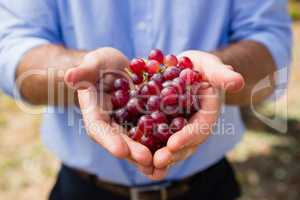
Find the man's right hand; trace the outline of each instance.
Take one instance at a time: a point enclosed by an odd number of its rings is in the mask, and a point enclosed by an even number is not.
[[[128,64],[128,60],[122,53],[115,49],[111,48],[101,48],[85,55],[81,64],[77,67],[69,69],[66,73],[65,77],[65,81],[67,85],[73,88],[77,88],[79,103],[86,129],[87,134],[98,144],[99,144],[114,156],[123,159],[127,159],[138,167],[140,171],[146,174],[151,174],[153,170],[152,155],[148,148],[141,144],[134,141],[127,136],[124,129],[119,125],[112,121],[108,111],[112,109],[110,95],[104,91],[99,89],[96,85],[100,82],[105,84],[107,89],[112,86],[113,77],[111,76],[105,80],[99,80],[100,75],[105,71],[114,72],[118,71],[121,73]]]

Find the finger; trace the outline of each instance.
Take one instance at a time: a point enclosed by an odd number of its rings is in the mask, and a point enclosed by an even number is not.
[[[224,65],[220,59],[216,56],[210,53],[203,52],[197,51],[187,51],[183,53],[179,56],[188,56],[192,61],[194,65],[196,70],[200,71],[204,76],[206,80],[215,87],[230,92],[237,92],[243,88],[244,86],[244,80],[242,76],[238,73],[234,71],[232,66]]]
[[[129,138],[127,135],[123,134],[122,135],[123,139],[125,140],[129,148],[130,152],[130,158],[136,162],[139,165],[146,167],[152,167],[152,155],[149,149],[145,146]]]
[[[90,88],[86,90],[79,90],[78,93],[79,98],[79,102],[82,112],[83,118],[87,132],[87,133],[95,142],[99,144],[114,156],[120,158],[127,158],[130,152],[128,146],[122,137],[120,133],[123,130],[118,127],[112,127],[109,123],[110,118],[109,118],[108,114],[104,112],[101,108],[97,106],[97,92],[93,89]]]
[[[183,160],[185,160],[191,156],[197,149],[198,146],[192,146],[185,148],[173,154],[172,159],[172,163],[170,165],[174,164]]]
[[[84,57],[82,62],[78,67],[72,68],[67,71],[65,75],[65,81],[70,87],[74,87],[77,84],[81,82],[88,82],[94,84],[99,80],[100,76],[107,82],[110,83],[112,82],[112,76],[106,77],[107,74],[115,73],[117,74],[126,67],[128,66],[128,62],[125,56],[119,51],[115,49],[111,48],[102,48],[89,53]],[[82,89],[86,89],[87,87],[82,86]]]
[[[197,148],[197,146],[190,146],[188,147],[187,147],[174,153],[170,151],[167,147],[161,149],[156,152],[153,159],[154,167],[157,168],[165,168],[174,164],[178,162],[186,159],[194,153]]]
[[[83,81],[88,82],[94,85],[99,78],[100,68],[105,64],[104,62],[103,55],[102,55],[97,52],[93,52],[86,55],[83,60],[82,64],[77,67],[67,70],[65,77],[65,81],[69,86],[73,87],[77,84]]]
[[[147,176],[148,175],[152,175],[153,173],[154,167],[152,166],[145,167],[145,166],[138,165],[138,170],[142,173]]]
[[[167,168],[159,169],[155,168],[152,175],[148,175],[147,177],[152,180],[157,180],[155,181],[161,180],[165,178],[167,174],[167,170],[168,170]]]
[[[153,169],[154,169],[152,165],[150,166],[144,166],[140,165],[135,161],[131,158],[126,159],[132,164],[135,165],[140,172],[147,176],[147,175],[151,175],[153,173]]]
[[[164,147],[156,151],[153,157],[153,164],[155,168],[164,168],[171,164],[173,162],[172,157],[173,156],[171,151],[166,147]]]
[[[241,90],[244,86],[244,80],[242,76],[238,73],[234,71],[222,64],[218,65],[220,66],[210,67],[206,67],[204,66],[202,67],[205,77],[208,81],[210,83],[215,87],[216,87],[228,92],[237,92]]]
[[[200,144],[204,142],[211,132],[214,124],[218,118],[219,114],[220,103],[219,98],[219,93],[213,88],[211,87],[201,91],[202,93],[200,97],[201,103],[201,109],[190,119],[189,124],[185,126],[182,130],[172,135],[169,139],[167,145],[171,152],[175,152],[193,144]]]
[[[78,99],[80,107],[81,112],[85,118],[85,119],[94,120],[101,120],[109,124],[111,123],[111,119],[109,111],[112,109],[111,98],[111,96],[106,94],[107,93],[98,93],[97,89],[95,86],[91,86],[87,89],[82,89],[78,90]]]

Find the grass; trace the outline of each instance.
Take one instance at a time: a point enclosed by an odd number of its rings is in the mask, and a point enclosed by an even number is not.
[[[292,70],[288,92],[281,99],[287,99],[287,102],[280,100],[277,102],[280,110],[288,109],[288,118],[287,116],[288,131],[285,135],[275,131],[261,122],[251,115],[245,118],[247,125],[250,129],[247,133],[242,142],[229,155],[229,156],[235,167],[240,181],[243,187],[244,197],[240,200],[251,200],[255,199],[274,200],[280,200],[285,199],[292,200],[296,200],[300,199],[300,174],[300,134],[300,102],[299,98],[300,84],[300,44],[300,29],[300,23],[295,23],[294,28],[294,40],[293,59]],[[260,108],[261,113],[270,114],[275,112],[273,103],[267,103]]]
[[[0,199],[46,199],[48,191],[53,183],[56,172],[58,168],[58,161],[50,154],[44,148],[40,141],[39,132],[40,116],[33,116],[20,111],[14,102],[0,93],[0,123],[0,138],[1,142],[0,147]]]
[[[289,12],[291,16],[291,18],[295,21],[296,21],[300,20],[300,1],[290,1],[289,8]]]
[[[234,151],[229,153],[229,158],[234,164],[238,178],[243,187],[244,195],[241,200],[280,200],[284,199],[291,200],[296,200],[300,199],[300,194],[299,190],[300,186],[300,136],[296,133],[300,133],[300,102],[298,94],[300,90],[300,68],[296,68],[300,66],[300,45],[294,47],[294,58],[291,82],[289,89],[288,98],[289,118],[294,120],[290,125],[290,129],[288,134],[279,134],[261,125],[257,121],[250,119],[248,124],[251,129]],[[26,199],[35,200],[46,199],[49,191],[55,179],[55,175],[58,169],[59,165],[58,161],[41,145],[39,132],[40,116],[27,114],[19,110],[15,103],[8,98],[0,94],[0,195],[0,199]],[[300,44],[300,23],[294,25],[295,35],[295,44]],[[268,113],[273,113],[269,110],[273,107],[268,105],[265,107]],[[285,106],[283,102],[281,107]]]

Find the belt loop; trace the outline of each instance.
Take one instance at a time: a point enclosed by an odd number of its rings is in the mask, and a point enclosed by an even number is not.
[[[164,188],[159,192],[161,192],[161,196],[160,194],[161,200],[167,200],[167,190],[168,189]]]
[[[159,192],[160,198],[156,200],[167,200],[168,196],[167,190],[168,186],[170,186],[171,183],[170,182],[159,185],[148,186],[140,187],[134,187],[130,188],[130,199],[133,200],[140,200],[140,196],[142,193],[149,192]]]
[[[140,192],[139,189],[135,188],[131,188],[130,191],[130,200],[140,200],[139,195]],[[159,189],[160,193],[160,199],[156,199],[159,200],[167,200],[167,190],[166,188],[162,188],[160,191]]]
[[[130,200],[139,200],[139,192],[137,188],[130,188]]]

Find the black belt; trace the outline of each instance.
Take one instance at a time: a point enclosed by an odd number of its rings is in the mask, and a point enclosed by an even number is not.
[[[125,197],[127,197],[132,200],[167,200],[177,198],[185,194],[190,190],[191,186],[194,181],[202,181],[205,177],[211,173],[214,173],[224,166],[224,162],[226,163],[225,159],[221,160],[221,161],[205,170],[194,175],[183,179],[178,181],[164,181],[153,184],[138,186],[129,187],[127,186],[116,184],[102,180],[93,175],[83,171],[65,166],[63,166],[70,170],[76,175],[94,184],[100,188],[115,194]]]

